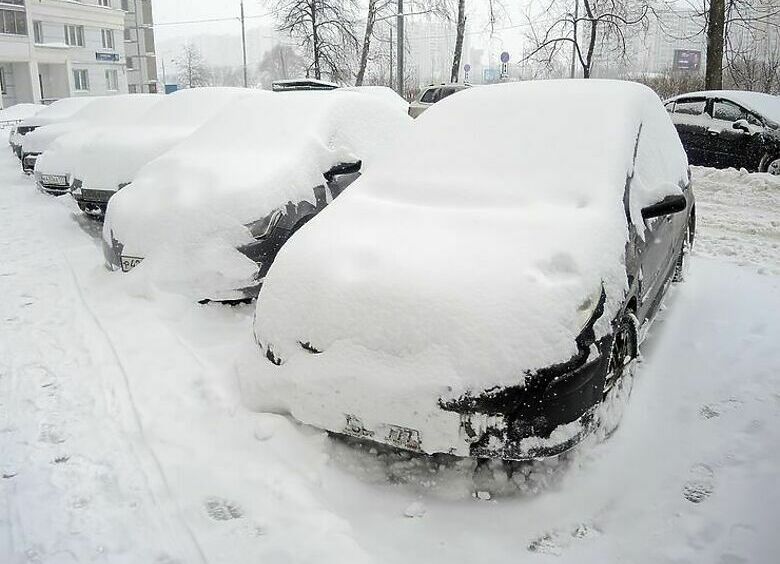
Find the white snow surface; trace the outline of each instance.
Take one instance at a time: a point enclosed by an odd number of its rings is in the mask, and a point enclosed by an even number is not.
[[[129,276],[160,287],[174,288],[191,297],[203,298],[250,285],[258,267],[234,248],[253,240],[244,225],[261,218],[290,202],[315,201],[313,188],[326,182],[322,174],[337,164],[362,160],[364,170],[370,170],[375,159],[412,123],[402,107],[374,95],[336,90],[326,91],[269,93],[260,91],[220,113],[177,146],[143,168],[130,186],[119,192],[110,202],[104,225],[104,238],[121,240],[127,255],[146,258]]]
[[[104,97],[72,97],[60,99],[54,102],[38,112],[32,117],[25,119],[23,125],[30,126],[42,126],[46,125],[67,119],[86,107],[94,101],[102,99]]]
[[[670,100],[675,100],[682,97],[719,97],[736,102],[745,108],[753,111],[773,121],[775,125],[780,124],[780,96],[757,92],[733,90],[713,90],[688,93],[671,98]]]
[[[20,103],[0,110],[0,124],[28,119],[31,118],[46,107],[46,106],[40,104],[24,103]]]
[[[46,124],[27,134],[23,138],[23,152],[28,153],[42,153],[48,149],[57,138],[71,132],[94,126],[109,126],[132,122],[141,116],[163,99],[163,95],[145,94],[128,94],[115,96],[97,97],[84,105],[74,113],[65,115],[65,111],[58,113],[61,117],[52,123]],[[37,119],[44,113],[43,111],[32,119]],[[50,115],[45,118],[50,119]]]
[[[188,137],[193,131],[227,106],[251,95],[256,95],[257,91],[238,88],[195,88],[185,89],[159,99],[150,109],[138,117],[134,113],[128,120],[108,126],[101,124],[73,131],[57,138],[35,164],[37,172],[44,174],[59,174],[68,173],[82,181],[84,188],[101,189],[117,189],[119,185],[131,182],[137,173],[143,166]]]
[[[255,329],[259,342],[269,345],[282,361],[271,402],[303,421],[335,431],[345,427],[344,413],[357,415],[370,430],[389,423],[420,430],[426,452],[446,452],[454,445],[468,446],[458,438],[460,416],[436,409],[437,401],[524,382],[524,374],[570,359],[577,351],[575,340],[598,302],[603,282],[608,302],[596,332],[604,335],[622,302],[627,283],[623,258],[628,231],[623,201],[627,176],[633,174],[631,210],[643,230],[641,207],[680,191],[679,183],[687,181],[687,161],[675,131],[657,96],[641,85],[608,81],[548,81],[473,88],[438,103],[419,118],[408,136],[325,212],[306,225],[280,252],[265,281],[258,300]],[[301,341],[323,352],[314,356],[301,348]],[[635,166],[634,151],[642,127]]]
[[[354,448],[281,416],[250,411],[246,399],[261,400],[273,385],[267,362],[260,357],[251,337],[251,307],[198,306],[169,293],[136,294],[126,279],[103,270],[94,223],[82,221],[74,202],[37,193],[10,153],[0,154],[0,393],[0,562],[212,563],[397,564],[500,562],[554,562],[562,564],[770,563],[780,551],[780,489],[777,482],[780,434],[780,278],[756,265],[743,265],[732,238],[766,249],[762,261],[780,261],[764,221],[780,221],[778,204],[756,217],[755,232],[733,230],[731,217],[747,222],[739,196],[770,204],[756,175],[712,173],[698,193],[702,227],[694,254],[687,283],[672,289],[660,319],[651,329],[622,424],[608,440],[584,445],[561,460],[520,465],[510,477],[499,463],[474,474],[474,461],[404,455]]]

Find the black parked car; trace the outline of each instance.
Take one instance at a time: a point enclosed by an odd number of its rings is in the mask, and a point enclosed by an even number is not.
[[[744,168],[752,172],[767,172],[780,176],[780,97],[760,93],[740,91],[707,91],[686,94],[667,100],[665,105],[677,129],[691,164],[721,168]]]
[[[257,302],[254,336],[268,365],[264,371],[272,404],[308,424],[336,433],[420,452],[515,460],[555,455],[569,448],[604,421],[602,403],[627,394],[639,346],[673,278],[681,281],[686,252],[695,234],[695,204],[685,152],[659,98],[646,87],[628,82],[590,80],[522,82],[469,89],[431,107],[388,157],[369,170],[324,213],[288,242],[266,277]],[[561,154],[567,155],[566,167],[558,166]]]

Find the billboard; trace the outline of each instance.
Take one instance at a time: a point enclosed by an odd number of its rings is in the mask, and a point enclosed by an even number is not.
[[[674,70],[683,71],[700,71],[702,55],[700,50],[690,50],[676,49],[674,52],[674,57],[673,66]]]

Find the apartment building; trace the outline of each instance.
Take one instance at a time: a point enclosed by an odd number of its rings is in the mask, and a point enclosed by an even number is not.
[[[156,54],[153,25],[152,0],[121,0],[121,7],[125,12],[125,20],[124,39],[128,87],[129,93],[157,93],[159,88],[158,81]]]
[[[125,45],[123,40],[125,16],[117,0],[0,0],[0,86],[2,93],[2,107],[22,102],[48,103],[63,97],[89,95],[108,95],[128,92],[125,65]]]

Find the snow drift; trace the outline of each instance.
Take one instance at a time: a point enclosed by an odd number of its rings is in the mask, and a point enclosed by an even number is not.
[[[603,284],[607,306],[595,329],[605,335],[627,289],[624,255],[631,224],[643,235],[642,207],[678,193],[687,179],[687,160],[675,130],[657,95],[645,87],[634,83],[590,80],[533,82],[473,88],[438,103],[421,116],[411,130],[341,198],[281,250],[258,298],[255,328],[257,341],[281,361],[265,401],[305,422],[338,432],[344,428],[345,414],[355,414],[369,429],[394,424],[423,431],[426,452],[469,452],[459,433],[458,414],[437,410],[437,402],[498,387],[523,384],[524,374],[570,359],[577,350],[575,340],[594,309]],[[629,225],[623,198],[628,178],[632,179]]]
[[[240,101],[216,116],[184,141],[142,169],[132,184],[112,197],[104,225],[104,241],[108,246],[120,241],[125,254],[145,259],[134,275],[147,277],[150,282],[196,297],[212,297],[218,293],[246,286],[257,271],[256,264],[237,251],[237,246],[253,241],[245,225],[284,207],[289,203],[314,202],[313,188],[324,184],[323,174],[337,164],[362,160],[364,170],[370,170],[376,157],[395,141],[410,121],[403,108],[378,96],[338,91],[262,93]]]

